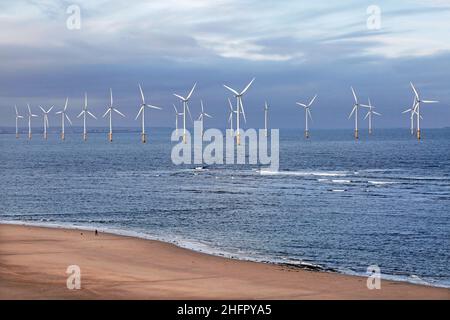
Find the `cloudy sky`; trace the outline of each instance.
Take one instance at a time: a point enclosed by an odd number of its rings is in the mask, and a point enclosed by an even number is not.
[[[117,121],[124,126],[139,125],[134,119],[139,101],[138,82],[142,83],[149,101],[165,109],[151,113],[150,126],[172,126],[174,121],[172,103],[180,104],[172,93],[186,94],[195,81],[198,85],[191,103],[192,112],[198,115],[200,98],[204,100],[208,112],[214,116],[208,125],[222,127],[226,122],[228,92],[222,87],[224,83],[240,90],[255,76],[255,83],[244,98],[249,127],[260,127],[263,122],[262,105],[266,99],[271,106],[272,127],[303,127],[304,112],[294,105],[296,101],[306,102],[317,93],[318,97],[313,110],[313,128],[351,128],[353,122],[347,119],[353,100],[349,86],[354,86],[361,100],[371,99],[383,116],[376,125],[380,127],[408,127],[409,119],[400,113],[412,104],[413,95],[408,81],[413,81],[424,98],[439,99],[441,104],[423,107],[424,127],[450,127],[450,0],[419,0],[373,1],[349,0],[336,1],[192,0],[110,1],[0,0],[0,126],[14,126],[14,103],[24,112],[28,101],[37,113],[39,105],[62,107],[65,97],[69,96],[69,112],[72,118],[81,110],[83,92],[88,92],[93,113],[102,115],[108,102],[108,90],[112,87],[117,105],[128,117]],[[380,9],[380,29],[376,26],[371,5]],[[80,28],[73,29],[76,16],[74,8],[80,8]],[[99,119],[97,126],[107,125],[106,119]]]

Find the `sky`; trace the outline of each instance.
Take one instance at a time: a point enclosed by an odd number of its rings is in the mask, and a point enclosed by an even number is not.
[[[440,100],[439,104],[422,106],[423,127],[450,127],[450,0],[417,0],[379,1],[349,0],[334,1],[196,0],[108,1],[0,0],[0,126],[14,126],[14,104],[23,115],[29,102],[35,114],[40,114],[39,105],[60,110],[69,96],[69,114],[75,125],[81,125],[81,120],[75,118],[82,108],[84,92],[88,93],[90,110],[100,118],[91,125],[107,127],[107,119],[101,118],[109,101],[109,87],[113,90],[115,105],[127,118],[114,118],[116,126],[140,126],[135,119],[140,101],[138,83],[142,84],[148,103],[162,107],[163,111],[151,110],[146,121],[148,126],[174,126],[175,117],[172,104],[181,105],[173,93],[186,95],[195,82],[197,86],[190,103],[192,114],[197,118],[200,111],[200,98],[204,101],[206,112],[212,115],[205,127],[225,127],[228,113],[227,98],[232,96],[222,85],[226,84],[240,91],[255,76],[255,81],[243,99],[247,121],[244,127],[263,127],[263,105],[266,100],[270,107],[270,127],[275,128],[304,128],[304,112],[295,102],[307,102],[317,93],[317,98],[312,108],[312,128],[352,128],[354,122],[348,119],[353,103],[350,86],[354,87],[361,101],[366,102],[369,97],[382,117],[375,119],[375,127],[409,127],[409,117],[401,112],[411,106],[414,95],[408,82],[413,81],[423,98]],[[49,125],[57,127],[59,118],[52,114]]]

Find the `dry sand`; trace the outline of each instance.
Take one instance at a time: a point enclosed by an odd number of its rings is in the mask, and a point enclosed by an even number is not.
[[[270,264],[240,261],[199,253],[162,242],[101,233],[96,237],[92,231],[85,231],[9,225],[0,225],[0,299],[450,299],[450,290],[391,281],[382,280],[381,290],[368,290],[366,286],[366,278],[326,272],[308,271]],[[67,277],[66,270],[69,265],[78,265],[81,270],[81,290],[69,290],[66,286]]]

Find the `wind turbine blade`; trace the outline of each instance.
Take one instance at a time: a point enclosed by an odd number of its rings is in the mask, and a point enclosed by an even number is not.
[[[313,120],[312,117],[311,113],[309,108],[307,108],[307,112],[310,119]]]
[[[159,107],[152,105],[147,104],[146,106],[150,108],[161,110],[163,109],[160,107]]]
[[[51,110],[55,107],[52,105],[47,112],[47,113],[51,112]]]
[[[18,116],[18,114],[19,116],[17,107],[15,104],[14,109],[15,107],[16,116]]]
[[[226,85],[223,85],[225,88],[232,92],[237,96],[239,96],[239,93],[235,90]]]
[[[43,113],[47,113],[46,112],[40,105],[39,107],[42,111]]]
[[[233,113],[230,113],[228,120],[228,122],[231,122],[232,120]]]
[[[30,116],[31,114],[31,109],[29,104],[27,104],[28,109]]]
[[[353,114],[355,111],[357,107],[356,105],[355,105],[350,114],[348,118],[350,119]]]
[[[354,97],[355,103],[358,104],[358,100],[355,92],[353,88],[354,87],[351,87],[352,93]]]
[[[174,108],[176,114],[178,114],[178,111],[175,105],[176,104],[173,104],[173,108]]]
[[[204,109],[203,102],[202,100],[200,101],[201,105],[201,113],[203,114],[204,113]]]
[[[87,92],[85,92],[85,109],[87,109],[88,102],[87,101]]]
[[[410,109],[408,109],[402,112],[403,114],[406,113],[411,112],[412,111],[411,107]]]
[[[248,84],[245,88],[241,93],[241,95],[245,94],[245,92],[249,89],[253,82],[254,82],[255,78],[253,78]]]
[[[187,102],[186,103],[186,108],[188,113],[191,120],[192,123],[193,121],[192,114],[191,114],[189,106]]]
[[[317,93],[312,99],[308,105],[309,106],[311,106],[317,97]]]
[[[307,108],[307,105],[306,105],[302,103],[296,102],[296,104],[305,108]]]
[[[81,111],[79,115],[77,115],[77,118],[81,117],[85,111],[83,111],[85,110]]]
[[[144,94],[142,88],[140,84],[138,84],[142,100],[142,103],[145,104],[145,99]]]
[[[69,122],[71,126],[72,124],[72,122],[66,113],[65,115],[66,118]]]
[[[177,94],[172,94],[177,97],[183,101],[188,100],[183,97]]]
[[[439,103],[439,101],[427,100],[423,100],[420,102],[427,103]]]
[[[360,104],[358,105],[364,107],[368,108],[372,108],[371,105]]]
[[[68,106],[68,98],[67,96],[65,103],[64,111],[66,111],[66,110]]]
[[[242,99],[239,99],[240,104],[242,113],[244,120],[245,124],[246,122],[245,110],[243,106]]]
[[[364,120],[367,119],[368,115],[369,117],[370,112],[368,112],[364,118]]]
[[[198,83],[194,83],[194,84],[186,99],[187,100],[189,100],[191,96],[192,95],[195,88],[197,84]]]
[[[114,111],[123,117],[125,117],[125,115],[118,110],[114,108],[113,109]]]
[[[142,106],[139,110],[138,114],[137,115],[135,118],[136,121],[142,112],[144,108],[144,106]]]
[[[204,113],[205,116],[211,118],[212,118],[212,116],[206,113]]]
[[[105,113],[104,113],[102,117],[105,117],[111,110],[109,107]]]
[[[198,117],[198,121],[202,120],[203,116],[203,114],[200,114],[199,119]]]
[[[381,116],[381,114],[377,112],[373,111],[374,114],[380,116]]]
[[[231,101],[228,97],[228,99],[229,107],[232,113],[233,112],[234,112]]]
[[[417,91],[412,82],[410,82],[410,84],[413,90],[417,100],[421,100],[419,98],[419,95]]]
[[[114,105],[113,104],[113,99],[112,88],[110,88],[110,106]]]
[[[97,120],[96,116],[94,115],[89,111],[86,112],[93,118]]]
[[[54,114],[61,114],[62,112],[63,111],[59,111]]]

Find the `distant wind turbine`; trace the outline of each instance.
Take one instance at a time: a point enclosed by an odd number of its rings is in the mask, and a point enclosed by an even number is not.
[[[414,109],[414,113],[416,114],[417,124],[417,139],[419,140],[421,139],[420,126],[421,115],[420,112],[420,105],[421,103],[428,104],[435,103],[439,103],[439,101],[429,100],[421,100],[421,99],[418,92],[414,86],[412,82],[410,82],[410,84],[414,92],[416,100],[416,103]]]
[[[204,107],[202,99],[201,102],[201,112],[199,116],[198,121],[201,121],[201,137],[203,137],[203,131],[204,117],[212,118],[212,116],[205,112],[204,111]]]
[[[44,139],[47,140],[47,130],[49,126],[48,114],[50,113],[54,106],[52,106],[47,110],[46,110],[40,106],[39,107],[43,113],[43,117],[44,135]]]
[[[108,139],[111,143],[112,141],[113,132],[112,129],[112,117],[113,111],[122,116],[123,117],[125,117],[125,115],[123,114],[113,106],[113,97],[112,90],[110,87],[110,104],[107,108],[107,110],[103,115],[102,117],[104,118],[109,112],[109,128]]]
[[[67,111],[68,103],[68,98],[66,98],[65,105],[63,109],[63,110],[56,112],[56,114],[61,114],[61,139],[64,140],[65,140],[65,120],[66,118],[69,122],[71,126],[72,124],[72,123],[66,112]]]
[[[175,96],[181,100],[183,105],[183,141],[185,144],[187,143],[186,138],[186,112],[188,112],[192,122],[192,117],[188,104],[190,98],[196,86],[196,83],[195,83],[186,98],[180,95],[176,94],[173,95]]]
[[[146,143],[145,124],[145,109],[146,107],[154,109],[162,110],[162,108],[148,104],[146,104],[145,99],[145,97],[141,86],[139,83],[139,88],[141,96],[142,102],[138,113],[135,119],[136,121],[141,114],[142,114],[142,130],[141,137],[142,143]]]
[[[176,135],[178,135],[178,117],[182,115],[183,115],[183,113],[179,113],[174,103],[173,106],[173,107],[175,111],[175,123]]]
[[[312,116],[310,110],[310,108],[317,97],[317,93],[310,101],[307,105],[302,103],[297,102],[296,104],[302,107],[304,107],[305,111],[305,138],[309,139],[309,132],[308,119],[309,117],[312,121]]]
[[[240,93],[235,90],[232,88],[226,85],[224,85],[224,87],[233,93],[236,98],[237,102],[236,103],[236,135],[237,145],[240,145],[240,114],[242,113],[245,123],[246,121],[245,112],[242,101],[242,96],[245,94],[252,84],[254,82],[255,78],[254,77]]]
[[[369,118],[368,119],[369,125],[369,134],[372,134],[372,115],[376,115],[381,116],[381,114],[373,110],[376,107],[372,106],[370,98],[368,100],[368,105],[361,104],[362,107],[365,107],[369,109],[368,112],[364,118],[365,119]]]
[[[88,102],[87,93],[85,93],[85,102],[81,112],[80,113],[77,117],[78,118],[82,116],[83,114],[83,140],[86,141],[87,139],[87,128],[86,124],[87,116],[88,115],[97,120],[97,119],[88,109]]]
[[[349,116],[349,120],[354,113],[355,115],[355,139],[357,139],[359,138],[358,131],[358,110],[360,106],[357,96],[352,86],[351,88],[352,92],[355,102],[355,103],[351,112]]]
[[[23,116],[19,115],[18,110],[16,105],[14,106],[16,115],[15,120],[16,134],[16,138],[20,138],[19,137],[18,120],[23,118]]]
[[[29,104],[27,104],[28,110],[28,137],[30,141],[32,137],[31,124],[31,119],[34,117],[38,117],[37,115],[33,114],[32,115],[31,109]]]

